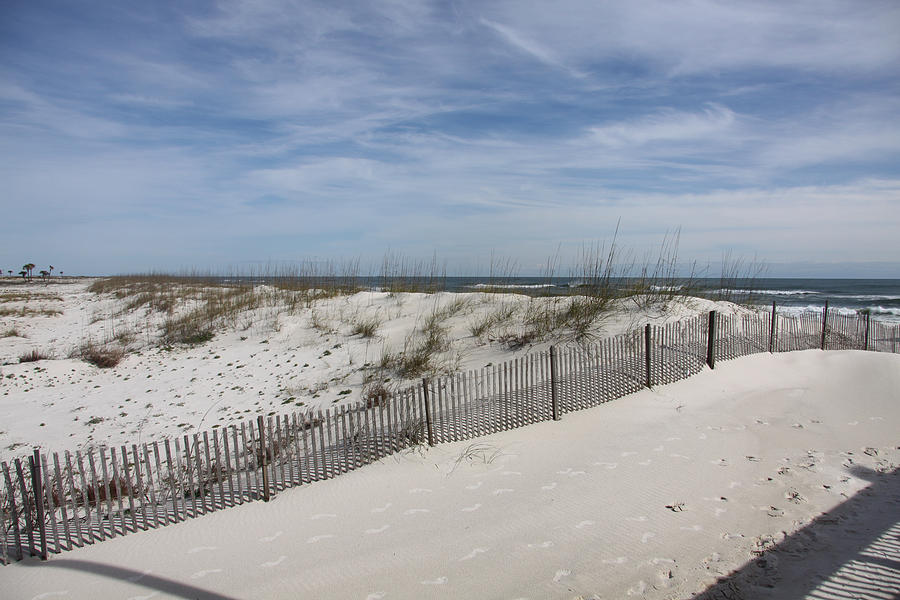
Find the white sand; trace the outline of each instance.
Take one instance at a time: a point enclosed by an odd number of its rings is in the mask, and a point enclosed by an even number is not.
[[[392,457],[339,478],[280,493],[273,502],[246,505],[161,529],[131,535],[53,557],[47,563],[31,560],[0,568],[0,589],[4,598],[541,598],[689,598],[720,576],[739,569],[724,598],[888,598],[900,592],[896,535],[900,497],[895,466],[900,459],[900,356],[870,353],[808,351],[782,355],[759,355],[724,363],[689,380],[639,393],[590,410],[565,415],[563,420]],[[786,535],[781,551],[750,560]],[[831,516],[809,525],[817,515],[833,510]],[[871,559],[859,550],[872,543]],[[811,585],[821,585],[828,593],[813,593]],[[881,588],[866,596],[866,586]]]

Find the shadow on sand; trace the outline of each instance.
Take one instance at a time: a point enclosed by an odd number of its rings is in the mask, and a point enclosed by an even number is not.
[[[35,560],[22,561],[22,565],[44,569],[48,568],[76,570],[95,576],[119,580],[172,596],[188,599],[207,600],[237,600],[234,598],[177,581],[113,565],[81,560],[61,558],[43,562]]]
[[[848,470],[852,476],[869,481],[870,485],[832,510],[821,515],[804,527],[787,536],[780,542],[763,549],[741,568],[720,579],[706,590],[695,596],[693,600],[748,600],[759,598],[782,600],[806,598],[810,600],[895,600],[900,598],[900,468],[884,473],[861,467],[854,467]]]

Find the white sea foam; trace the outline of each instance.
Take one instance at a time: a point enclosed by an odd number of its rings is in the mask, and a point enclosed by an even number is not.
[[[468,287],[475,289],[539,289],[556,287],[555,284],[546,283],[542,284],[501,284],[480,283],[474,284]]]

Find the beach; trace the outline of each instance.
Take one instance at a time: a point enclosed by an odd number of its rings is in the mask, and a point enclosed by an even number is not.
[[[565,418],[474,440],[405,452],[333,480],[282,492],[270,503],[257,502],[165,528],[130,535],[58,556],[43,564],[33,558],[0,569],[0,586],[15,598],[57,597],[338,598],[690,598],[732,573],[721,598],[800,598],[821,588],[856,593],[867,583],[879,594],[898,593],[897,556],[865,552],[895,525],[899,488],[896,473],[900,356],[870,353],[805,351],[786,355],[759,355],[731,361],[691,379],[637,394]]]
[[[0,568],[0,586],[15,598],[83,597],[314,598],[801,598],[900,593],[896,545],[900,403],[900,356],[886,353],[808,350],[750,356],[722,362],[683,381],[655,387],[552,421],[438,446],[417,445],[335,478],[281,491],[269,502],[253,502],[166,527],[134,533],[51,556],[47,563],[31,558]],[[556,330],[535,332],[535,316],[570,313],[572,298],[535,298],[509,293],[422,293],[364,291],[295,303],[293,294],[258,285],[241,297],[239,310],[220,312],[212,338],[193,344],[162,339],[159,332],[200,304],[199,296],[186,296],[172,313],[133,303],[136,294],[95,293],[88,280],[58,285],[31,284],[3,290],[29,296],[5,301],[4,329],[20,333],[2,338],[2,460],[27,455],[34,446],[46,453],[158,440],[252,419],[258,414],[327,408],[359,402],[377,374],[392,373],[387,385],[406,385],[387,357],[409,354],[424,341],[440,338],[427,364],[434,374],[480,368],[554,347],[565,347],[714,311],[735,315],[752,314],[745,306],[696,298],[615,300],[576,339],[578,322],[566,321]],[[126,349],[118,365],[103,369],[85,360],[84,344]],[[32,350],[48,357],[31,362],[16,362]]]

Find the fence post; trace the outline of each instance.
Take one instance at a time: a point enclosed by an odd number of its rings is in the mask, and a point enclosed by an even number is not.
[[[268,453],[267,442],[265,432],[264,419],[263,415],[259,415],[257,420],[260,451],[260,461],[262,469],[263,501],[268,502],[270,499],[269,481],[268,470]]]
[[[551,392],[552,416],[554,421],[560,421],[558,395],[557,360],[557,354],[556,347],[551,345],[550,348],[550,362]]]
[[[427,378],[423,378],[422,382],[423,390],[423,398],[426,421],[427,434],[429,446],[435,446],[434,440],[433,427],[430,403],[429,399],[428,384]]]
[[[870,322],[870,313],[866,312],[866,324],[864,344],[864,350],[869,350]]]
[[[827,327],[828,305],[828,301],[826,301],[823,313],[823,323],[821,337],[821,349],[824,350],[826,349],[826,339]]]
[[[716,328],[716,311],[709,311],[708,329],[707,350],[707,357],[706,362],[710,369],[715,369],[715,350]]]
[[[32,491],[34,498],[36,514],[36,525],[38,530],[40,542],[40,556],[41,560],[47,560],[47,548],[46,529],[44,519],[44,509],[42,484],[42,480],[40,471],[41,467],[40,454],[38,449],[34,449],[33,454],[29,459],[32,482]]]
[[[772,308],[770,328],[769,349],[769,353],[774,353],[775,342],[776,320],[777,316],[776,311],[776,304],[773,300]]]
[[[645,325],[644,335],[645,347],[646,382],[646,387],[650,388],[651,386],[651,326],[649,323]]]

